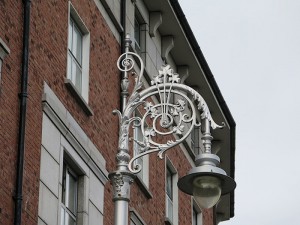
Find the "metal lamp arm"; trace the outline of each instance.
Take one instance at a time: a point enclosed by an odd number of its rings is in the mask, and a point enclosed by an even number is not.
[[[140,102],[147,103],[149,104],[145,108],[147,111],[141,121],[140,127],[144,127],[146,121],[145,117],[152,113],[152,118],[158,117],[163,118],[162,111],[159,115],[157,108],[161,108],[164,106],[160,103],[153,105],[145,100],[153,96],[157,96],[161,91],[165,92],[166,90],[170,93],[175,94],[182,97],[190,107],[192,113],[188,120],[185,116],[179,117],[182,119],[178,121],[177,126],[173,124],[173,120],[168,121],[174,126],[169,125],[170,132],[167,132],[167,134],[179,134],[181,137],[175,140],[167,140],[166,143],[157,143],[148,139],[152,137],[150,136],[155,136],[159,133],[161,135],[165,135],[162,133],[160,133],[155,129],[150,130],[155,134],[152,134],[142,129],[144,138],[144,142],[139,142],[135,140],[137,144],[141,146],[141,153],[133,157],[129,162],[128,169],[133,173],[138,173],[142,170],[141,165],[138,164],[134,165],[134,161],[146,155],[151,153],[158,152],[158,156],[162,159],[164,153],[171,148],[179,144],[186,139],[189,134],[191,133],[194,126],[202,126],[196,123],[196,110],[194,106],[193,102],[196,102],[198,111],[201,113],[201,118],[207,128],[207,125],[213,129],[221,128],[225,125],[219,125],[215,123],[212,117],[205,101],[201,95],[193,89],[188,86],[183,84],[171,83],[164,83],[155,85],[141,91],[139,95]],[[190,127],[184,133],[179,130],[182,125],[181,120],[190,123]],[[165,103],[167,105],[171,108],[176,108],[177,104]],[[205,144],[205,149],[210,148],[211,147]],[[175,112],[172,116],[179,116]],[[209,138],[210,136],[210,130],[208,130]],[[188,97],[188,93],[192,97],[190,98]],[[155,125],[153,123],[152,129]],[[204,140],[205,143],[209,141]],[[204,137],[206,135],[204,131]]]

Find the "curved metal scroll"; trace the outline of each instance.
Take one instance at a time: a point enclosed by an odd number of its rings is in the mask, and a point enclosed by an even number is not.
[[[164,65],[157,75],[151,80],[151,86],[141,91],[143,84],[141,80],[144,70],[144,66],[140,57],[136,53],[128,52],[120,56],[118,63],[119,69],[123,71],[130,71],[134,66],[134,61],[132,57],[137,57],[141,64],[141,70],[135,81],[135,85],[124,111],[123,112],[115,111],[119,115],[120,123],[120,127],[119,150],[128,147],[128,142],[129,126],[134,121],[139,121],[133,125],[140,127],[143,136],[143,140],[136,140],[132,138],[135,143],[139,146],[139,154],[135,156],[129,161],[128,168],[132,173],[138,173],[141,169],[141,165],[137,164],[133,165],[134,161],[143,156],[154,152],[158,152],[158,156],[162,158],[164,153],[169,149],[179,144],[185,140],[195,126],[200,126],[196,119],[197,110],[201,113],[201,119],[208,119],[212,129],[220,128],[224,127],[215,123],[211,116],[210,112],[206,103],[200,94],[188,86],[180,83],[179,75],[173,72],[170,65]],[[132,116],[133,112],[138,108],[144,114],[140,117]],[[155,99],[160,100],[157,104]],[[194,102],[196,103],[197,109],[196,109]],[[122,69],[119,65],[123,65]]]

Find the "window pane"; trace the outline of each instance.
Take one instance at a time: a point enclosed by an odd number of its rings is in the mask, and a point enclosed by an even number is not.
[[[75,59],[72,58],[71,63],[71,79],[74,85],[77,86],[75,85],[76,83],[76,78],[77,68],[76,64]]]
[[[75,221],[70,215],[66,213],[66,218],[65,225],[75,225]]]
[[[137,19],[135,19],[134,30],[134,36],[135,40],[139,47],[140,45],[140,25]]]
[[[73,39],[72,41],[73,37],[73,21],[74,20],[70,19],[69,27],[68,30],[69,28],[68,33],[68,47],[71,51],[72,49],[72,43]]]
[[[82,65],[82,37],[81,33],[78,33],[77,49],[77,51],[76,58],[80,66]]]
[[[72,80],[72,61],[71,54],[72,53],[68,52],[68,61],[67,74],[68,78]]]
[[[134,139],[138,141],[143,141],[143,137],[141,128],[140,126],[136,126],[134,129]],[[142,157],[138,159],[134,162],[136,166],[138,164],[142,166],[142,170],[136,175],[138,175],[142,180],[144,176],[143,175],[144,171],[143,170],[144,170],[143,165],[144,167],[143,162],[143,157]],[[135,156],[139,154],[140,152],[140,147],[135,141],[134,144],[134,154]]]
[[[73,54],[80,65],[81,65],[81,61],[82,47],[82,36],[79,30],[76,26],[74,26],[73,39]]]
[[[75,84],[75,85],[79,92],[81,93],[82,91],[82,73],[81,69],[77,64],[76,62],[76,74],[75,81],[76,79]]]
[[[60,224],[63,225],[65,224],[65,211],[63,207],[61,207],[61,220]]]
[[[169,169],[168,167],[167,170],[167,179],[166,177],[167,182],[166,187],[167,194],[171,200],[173,195],[172,190],[173,192],[172,188],[173,190],[172,185],[172,174],[170,170]]]
[[[195,209],[193,207],[193,212],[192,225],[197,225],[197,213]]]
[[[171,199],[167,196],[167,218],[171,220],[172,223],[173,221],[173,203]]]
[[[75,177],[68,171],[67,176],[67,180],[68,184],[67,185],[68,189],[67,192],[68,198],[66,204],[67,208],[75,215],[76,215],[77,203],[77,181]]]
[[[63,175],[62,190],[62,202],[65,206],[66,192],[66,166],[64,163],[63,168]]]
[[[199,127],[197,127],[195,126],[191,133],[191,146],[194,153],[196,155],[200,154],[200,141],[199,143],[200,138]]]
[[[72,38],[72,45],[71,50],[74,56],[76,56],[77,48],[76,50],[77,44],[77,40],[78,36],[76,35],[76,31],[74,26],[73,25]]]

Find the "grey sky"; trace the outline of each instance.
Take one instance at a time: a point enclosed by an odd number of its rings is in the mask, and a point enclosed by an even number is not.
[[[300,0],[179,0],[181,5],[225,99],[237,123],[236,174],[237,187],[236,192],[235,217],[224,224],[241,225],[299,225],[300,205],[300,149],[298,141],[300,136]]]

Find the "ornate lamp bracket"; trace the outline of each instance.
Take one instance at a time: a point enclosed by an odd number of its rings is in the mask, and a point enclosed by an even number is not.
[[[114,110],[114,114],[118,115],[119,119],[119,131],[118,152],[116,156],[117,167],[115,171],[108,175],[113,185],[113,199],[115,203],[115,225],[128,225],[128,203],[130,199],[130,186],[136,174],[140,172],[142,168],[137,159],[151,153],[157,153],[160,158],[163,158],[164,153],[168,150],[184,141],[196,126],[201,127],[203,134],[202,138],[204,147],[204,153],[210,156],[205,158],[211,158],[211,143],[212,137],[210,133],[210,129],[224,128],[224,124],[220,125],[216,124],[213,119],[206,103],[202,96],[192,88],[184,84],[180,83],[180,78],[178,74],[174,72],[170,65],[163,65],[156,75],[152,77],[150,87],[145,88],[143,84],[142,79],[144,72],[144,65],[142,59],[138,54],[129,51],[131,41],[128,35],[125,40],[125,53],[120,56],[117,62],[117,66],[122,73],[121,88],[122,110]],[[129,130],[133,127],[140,129],[142,139],[130,138]],[[138,152],[131,159],[129,151],[129,141],[132,140],[138,148]],[[135,75],[134,87],[129,95],[129,84],[128,73]],[[195,119],[200,112],[200,123]],[[134,69],[139,67],[138,75]]]
[[[163,65],[157,74],[152,78],[150,87],[143,89],[142,77],[144,73],[144,65],[142,60],[138,54],[127,51],[119,57],[117,64],[120,71],[127,73],[130,72],[136,75],[134,87],[132,92],[128,99],[127,103],[122,112],[115,110],[114,113],[118,115],[120,123],[119,140],[119,152],[117,158],[118,165],[125,165],[128,161],[128,167],[129,171],[135,174],[141,171],[141,165],[132,163],[139,158],[150,153],[157,152],[159,157],[162,158],[164,153],[169,149],[179,144],[185,140],[195,126],[201,126],[201,123],[196,123],[196,114],[200,112],[202,122],[206,120],[209,125],[207,129],[221,128],[225,125],[219,125],[214,122],[206,102],[200,94],[189,86],[180,83],[180,78],[178,74],[174,72],[170,65]],[[129,131],[130,127],[135,120],[134,126],[141,128],[143,140],[138,140],[131,138],[139,147],[139,154],[135,155],[130,161],[124,160],[124,153],[127,157],[128,151]],[[132,71],[137,61],[139,63],[140,69],[139,75]],[[209,129],[207,132],[209,135],[204,136],[204,142],[210,144],[211,137]],[[138,117],[134,112],[139,108],[139,113],[143,112],[143,115]],[[159,102],[155,104],[154,98],[158,98]],[[157,140],[165,140],[164,144]],[[131,42],[128,38],[126,42]],[[210,149],[209,145],[206,149]]]

